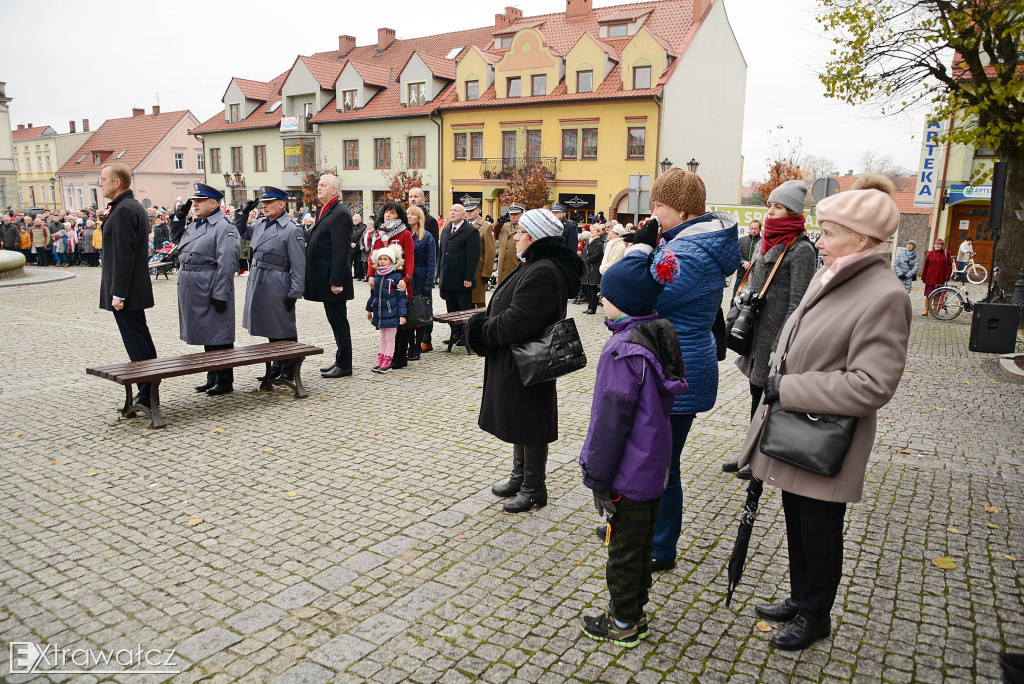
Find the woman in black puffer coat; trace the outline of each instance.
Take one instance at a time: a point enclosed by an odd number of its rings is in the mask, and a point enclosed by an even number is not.
[[[516,248],[521,264],[495,289],[486,312],[473,316],[464,329],[469,350],[486,357],[481,408],[478,423],[481,429],[513,445],[513,465],[510,481],[494,485],[492,492],[498,497],[516,497],[504,505],[505,512],[520,512],[548,503],[545,483],[548,445],[558,438],[556,381],[526,387],[522,382],[511,352],[511,345],[537,339],[544,329],[565,317],[568,299],[579,290],[584,269],[583,261],[563,244],[561,223],[546,208],[524,212],[515,235]]]
[[[601,280],[600,266],[603,260],[606,241],[605,230],[605,224],[594,224],[591,228],[591,237],[582,252],[581,257],[586,267],[585,281],[587,292],[587,300],[588,306],[584,313],[588,314],[595,314],[598,303],[598,293]]]

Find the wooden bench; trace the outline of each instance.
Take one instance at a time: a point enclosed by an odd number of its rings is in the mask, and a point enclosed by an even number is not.
[[[265,363],[267,379],[260,384],[260,390],[270,390],[276,385],[283,385],[292,389],[296,398],[305,398],[307,393],[302,384],[300,372],[302,363],[306,356],[324,353],[322,348],[294,342],[283,341],[205,352],[97,367],[86,368],[87,374],[107,379],[125,386],[126,397],[124,406],[119,410],[122,417],[129,418],[142,412],[150,418],[152,428],[162,428],[167,425],[160,411],[159,384],[165,378],[201,373],[247,365]],[[294,380],[270,379],[272,362],[297,359],[294,371]],[[151,382],[150,407],[135,403],[133,397],[133,385],[141,382]]]
[[[454,326],[459,325],[464,325],[474,314],[486,312],[485,307],[434,315],[433,320],[438,323],[447,324]],[[450,352],[456,341],[450,337],[450,341],[447,346],[447,351]],[[467,353],[471,352],[467,348]]]

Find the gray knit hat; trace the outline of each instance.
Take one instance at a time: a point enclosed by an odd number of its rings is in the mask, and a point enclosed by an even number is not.
[[[563,224],[547,209],[541,208],[539,209],[533,209],[525,212],[518,222],[518,227],[527,231],[534,240],[536,240],[546,237],[561,236],[563,232]]]
[[[770,193],[767,204],[776,203],[780,204],[790,211],[797,213],[802,213],[804,209],[804,203],[808,189],[806,184],[800,180],[790,180],[783,183]]]

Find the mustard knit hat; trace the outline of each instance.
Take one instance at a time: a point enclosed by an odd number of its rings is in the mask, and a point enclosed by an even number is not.
[[[687,215],[701,215],[705,214],[706,190],[703,180],[696,174],[673,167],[657,178],[651,187],[650,194],[651,200],[667,205]]]

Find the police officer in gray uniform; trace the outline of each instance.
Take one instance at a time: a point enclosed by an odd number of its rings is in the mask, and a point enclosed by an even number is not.
[[[285,191],[269,185],[260,188],[261,196],[248,202],[235,214],[235,226],[242,240],[250,239],[252,259],[243,312],[243,325],[252,335],[268,337],[270,342],[283,341],[297,342],[295,307],[296,300],[302,298],[305,284],[305,243],[302,228],[285,212],[287,197]],[[271,379],[294,380],[295,359],[272,363]],[[261,200],[264,216],[248,224],[249,214]]]
[[[234,278],[241,249],[238,231],[220,209],[223,194],[214,187],[201,183],[194,183],[194,195],[176,211],[170,230],[171,241],[179,246],[178,302],[180,338],[188,344],[203,345],[205,351],[233,348],[235,333]],[[194,389],[212,396],[233,392],[233,370],[229,368],[208,373],[207,382]],[[186,219],[191,206],[196,220],[186,226]]]

